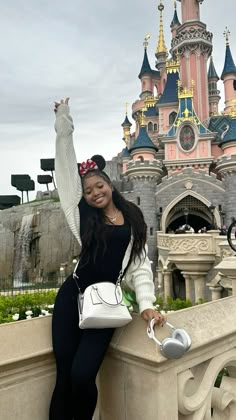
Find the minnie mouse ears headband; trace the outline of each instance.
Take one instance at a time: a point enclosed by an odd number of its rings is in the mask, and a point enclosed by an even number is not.
[[[105,168],[106,164],[105,159],[100,155],[95,155],[90,159],[88,159],[80,164],[78,164],[79,172],[80,176],[83,177],[90,171],[98,170],[102,171]]]

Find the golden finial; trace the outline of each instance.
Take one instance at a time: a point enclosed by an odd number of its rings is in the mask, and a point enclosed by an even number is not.
[[[140,127],[142,127],[146,126],[146,118],[144,114],[145,111],[147,111],[147,108],[145,107],[143,107],[140,112],[138,120]]]
[[[145,107],[145,109],[153,107],[156,105],[156,100],[153,95],[146,97],[144,101]]]
[[[178,1],[174,0],[174,8],[177,9],[177,2]]]
[[[180,80],[179,79],[177,83],[178,87],[178,97],[179,99],[188,98],[193,98],[194,94],[194,86],[195,84],[193,80],[192,79],[191,85],[189,89],[186,86],[184,89]]]
[[[145,49],[147,49],[148,43],[148,39],[152,38],[151,37],[151,35],[150,34],[146,34],[144,38],[144,40],[143,45]]]
[[[159,36],[158,45],[156,50],[156,54],[161,53],[168,53],[168,51],[165,44],[164,35],[163,22],[162,13],[164,9],[164,4],[163,6],[162,0],[160,0],[160,5],[159,3],[158,9],[160,12],[160,22],[159,27],[160,25]]]
[[[172,59],[168,60],[166,64],[166,69],[167,73],[174,73],[179,72],[180,68],[180,64],[179,55],[178,53],[177,56],[176,60]]]
[[[226,46],[229,46],[229,42],[230,30],[229,32],[228,27],[226,27],[224,32],[223,35],[225,36],[226,40]]]
[[[128,108],[130,104],[131,103],[125,102],[126,115],[127,117],[128,112]]]

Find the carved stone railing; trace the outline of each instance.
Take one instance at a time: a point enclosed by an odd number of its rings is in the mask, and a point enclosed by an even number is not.
[[[100,390],[100,415],[102,420],[144,420],[235,420],[236,414],[236,296],[175,312],[168,317],[170,322],[176,326],[186,328],[192,339],[192,348],[180,360],[168,360],[163,357],[155,343],[147,338],[145,324],[139,317],[135,316],[133,323],[122,329],[118,329],[114,336],[108,353],[102,367],[99,384]],[[217,377],[224,367],[230,376],[224,377],[219,388],[214,386]],[[156,329],[157,337],[162,340],[169,335],[169,330],[165,327]]]
[[[125,327],[116,330],[98,377],[99,395],[99,402],[94,420],[211,420],[235,420],[236,414],[236,296],[190,308],[170,314],[167,319],[175,326],[186,329],[192,339],[192,348],[179,360],[168,360],[164,358],[156,344],[146,336],[146,323],[137,315],[133,315],[133,321]],[[0,419],[31,420],[48,420],[49,405],[55,381],[55,367],[51,339],[51,316],[0,325],[1,344],[0,349]],[[229,375],[223,378],[220,388],[215,388],[214,384],[219,373],[225,367]],[[158,337],[161,341],[171,333],[166,326],[155,330]]]

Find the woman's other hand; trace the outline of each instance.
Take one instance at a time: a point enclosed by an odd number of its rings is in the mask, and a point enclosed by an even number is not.
[[[67,106],[69,103],[69,99],[71,98],[67,97],[65,100],[63,99],[60,100],[60,102],[54,101],[54,112],[57,112],[57,108],[62,104],[66,104]]]
[[[157,324],[163,326],[166,322],[166,317],[157,311],[154,311],[156,310],[149,308],[151,309],[147,309],[142,312],[141,315],[144,320],[148,322],[148,328],[150,328],[150,321],[153,319],[155,319],[155,324]]]

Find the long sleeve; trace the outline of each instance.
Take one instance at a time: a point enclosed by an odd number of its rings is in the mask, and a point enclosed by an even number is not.
[[[131,263],[128,269],[124,279],[127,286],[134,290],[136,295],[136,299],[139,306],[140,314],[144,309],[154,308],[154,303],[156,299],[154,292],[154,288],[153,275],[150,261],[147,255],[148,250],[146,245],[145,250],[147,252],[143,252],[141,256],[141,262],[138,257]]]
[[[55,130],[57,134],[56,139],[55,169],[55,173],[58,192],[62,208],[65,214],[69,227],[81,246],[80,229],[80,218],[78,205],[82,195],[82,187],[78,172],[77,162],[73,142],[73,132],[74,130],[73,121],[69,113],[69,107],[65,104],[61,104],[58,108],[56,114]]]

